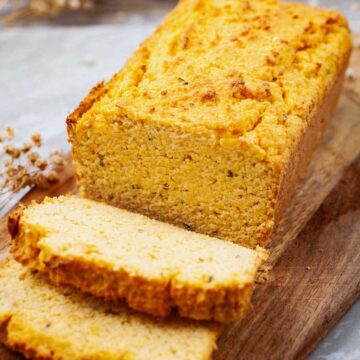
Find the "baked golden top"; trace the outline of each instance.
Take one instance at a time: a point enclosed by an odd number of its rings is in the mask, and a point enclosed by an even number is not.
[[[210,358],[219,328],[213,324],[202,324],[173,317],[165,320],[152,318],[132,311],[123,305],[116,305],[98,300],[69,287],[56,287],[50,284],[44,274],[30,272],[13,260],[0,267],[0,341],[15,350],[23,353],[30,358],[47,359],[78,360],[83,359],[124,360],[163,359],[204,360]]]
[[[100,99],[83,116],[79,123],[85,126],[90,123],[119,121],[125,116],[134,120],[159,122],[165,125],[178,126],[193,131],[213,130],[214,136],[222,138],[242,138],[258,146],[259,150],[263,149],[271,156],[287,153],[290,144],[294,141],[306,126],[310,116],[334,82],[347,60],[352,45],[346,20],[336,12],[297,4],[283,3],[273,0],[184,0],[167,16],[165,21],[150,38],[146,40],[118,74],[107,84]]]
[[[241,316],[250,305],[250,299],[258,268],[267,255],[265,251],[260,248],[253,250],[228,242],[192,232],[133,213],[101,203],[79,197],[67,196],[58,198],[47,198],[42,204],[34,204],[20,212],[14,239],[14,252],[15,258],[39,270],[55,272],[57,268],[69,263],[69,270],[62,271],[61,282],[79,286],[100,296],[127,299],[130,307],[156,315],[168,315],[172,307],[178,307],[181,313],[197,319],[215,319],[221,321],[231,321]],[[74,281],[72,271],[77,271],[81,280]],[[96,273],[100,274],[99,279],[94,277]],[[90,271],[92,276],[85,276]],[[93,283],[89,288],[88,282]],[[144,294],[140,291],[144,287]]]

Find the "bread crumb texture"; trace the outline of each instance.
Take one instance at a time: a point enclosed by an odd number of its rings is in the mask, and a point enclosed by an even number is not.
[[[273,0],[182,0],[150,38],[145,41],[124,66],[108,83],[98,85],[67,120],[69,133],[81,186],[86,195],[200,232],[241,243],[252,247],[266,243],[272,230],[282,184],[296,165],[297,157],[301,158],[303,137],[313,128],[314,118],[346,67],[351,47],[348,25],[345,19],[335,11],[319,9],[300,4],[283,3]]]
[[[94,201],[75,197],[61,197],[57,199],[47,199],[41,204],[34,204],[12,216],[10,222],[12,229],[17,222],[13,237],[13,252],[16,259],[32,268],[49,272],[51,277],[59,284],[70,284],[101,297],[116,300],[124,297],[131,308],[158,316],[168,316],[172,307],[176,307],[183,316],[204,320],[231,321],[242,316],[250,306],[250,301],[258,268],[267,255],[261,248],[256,251],[228,242],[195,233]]]
[[[90,360],[181,359],[209,359],[214,348],[219,326],[214,324],[201,324],[197,322],[173,317],[166,319],[157,319],[131,311],[127,307],[102,301],[83,294],[70,287],[55,287],[49,283],[45,274],[28,271],[13,260],[0,267],[0,341],[13,350],[23,353],[26,357],[39,360],[50,359],[75,360],[86,359]]]

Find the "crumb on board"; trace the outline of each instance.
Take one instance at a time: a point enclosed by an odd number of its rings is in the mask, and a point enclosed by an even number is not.
[[[258,284],[262,284],[268,281],[270,277],[270,272],[272,268],[272,266],[268,264],[265,263],[261,265],[258,270],[256,279],[255,283]]]

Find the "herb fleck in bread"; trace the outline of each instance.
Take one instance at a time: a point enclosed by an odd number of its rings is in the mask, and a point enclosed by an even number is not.
[[[164,22],[127,62],[123,69],[107,83],[98,85],[67,120],[77,172],[83,192],[86,196],[220,238],[231,240],[252,247],[266,243],[272,230],[296,184],[298,178],[334,109],[351,49],[351,41],[346,20],[335,11],[323,10],[300,4],[283,3],[273,0],[183,0],[167,17]]]
[[[142,360],[146,359],[161,360],[175,359],[182,360],[202,360],[209,359],[214,348],[219,326],[214,324],[201,324],[197,322],[173,317],[165,319],[157,319],[131,311],[126,306],[111,304],[81,293],[76,289],[68,287],[58,288],[48,282],[46,274],[32,273],[13,260],[0,267],[0,341],[13,350],[23,353],[26,357],[39,360],[50,360],[54,359],[69,360]]]
[[[13,235],[13,254],[18,261],[35,269],[48,272],[56,283],[74,285],[83,290],[108,299],[125,298],[131,308],[158,316],[167,316],[173,307],[177,307],[181,315],[196,319],[213,319],[223,322],[231,321],[242,316],[250,306],[250,301],[258,268],[266,256],[265,250],[260,249],[254,250],[179,228],[101,203],[86,199],[69,196],[44,200],[43,204],[35,204],[12,215],[9,221],[9,227]]]

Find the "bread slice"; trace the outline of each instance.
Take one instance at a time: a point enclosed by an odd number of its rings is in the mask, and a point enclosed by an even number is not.
[[[213,350],[220,327],[211,323],[205,324],[172,316],[166,319],[158,319],[137,313],[122,305],[109,303],[82,293],[71,287],[58,288],[48,282],[47,274],[32,272],[12,260],[0,267],[0,341],[13,350],[21,352],[27,357],[33,359],[90,360],[142,360],[146,359],[161,360],[177,359],[182,360],[198,360],[209,359]]]
[[[81,188],[86,196],[219,238],[230,240],[251,247],[266,244],[273,228],[293,190],[302,171],[334,110],[351,49],[351,41],[346,20],[336,12],[293,3],[284,3],[274,0],[183,0],[167,17],[162,25],[140,47],[121,70],[106,84],[100,83],[68,118],[68,129]]]
[[[130,307],[157,316],[165,316],[169,314],[172,307],[176,307],[181,315],[196,319],[214,319],[221,322],[231,321],[242,316],[249,307],[257,270],[267,254],[263,249],[251,250],[235,244],[188,231],[104,204],[83,198],[67,196],[58,198],[48,198],[41,204],[33,204],[10,217],[9,225],[13,238],[13,254],[18,261],[34,269],[49,272],[51,278],[58,284],[70,284],[98,296],[108,299],[116,299],[125,298]]]

